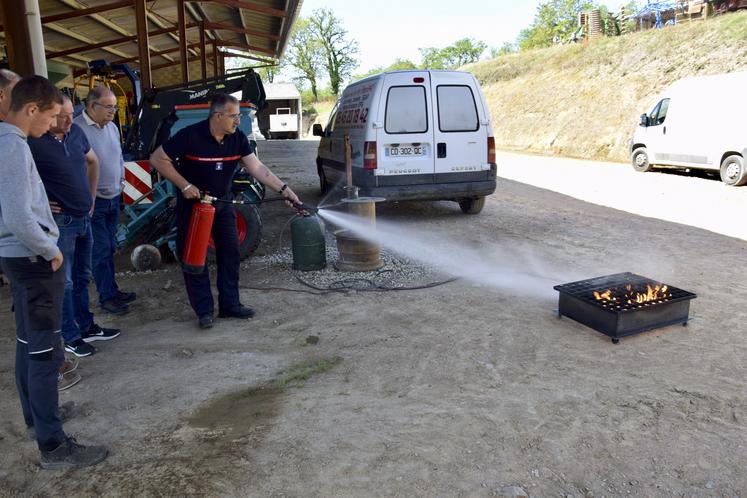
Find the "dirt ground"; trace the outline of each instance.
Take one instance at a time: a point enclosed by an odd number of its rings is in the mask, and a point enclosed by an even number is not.
[[[81,360],[82,383],[61,394],[61,402],[73,404],[73,417],[64,427],[81,441],[108,444],[112,455],[96,468],[64,472],[40,471],[35,444],[26,440],[13,380],[14,336],[7,287],[0,287],[0,496],[245,496],[268,497],[347,496],[500,496],[505,486],[520,486],[534,497],[743,497],[747,496],[747,355],[744,298],[747,293],[744,265],[747,242],[702,229],[603,207],[504,178],[480,215],[463,216],[455,203],[403,203],[381,207],[380,218],[426,229],[444,238],[486,253],[512,251],[548,280],[546,289],[533,295],[463,280],[424,290],[312,294],[279,290],[259,291],[247,287],[280,287],[311,291],[295,280],[286,251],[278,251],[280,231],[292,213],[277,204],[263,208],[265,236],[260,255],[243,265],[242,300],[259,311],[250,321],[218,320],[212,331],[198,331],[176,266],[148,274],[121,273],[120,287],[139,292],[130,314],[117,320],[98,314],[100,323],[124,329],[118,339],[98,344],[98,354]],[[674,326],[626,338],[614,346],[607,337],[557,314],[557,296],[552,284],[624,271],[640,273],[696,293],[688,327]],[[318,202],[314,142],[268,142],[261,145],[261,157],[308,202]]]

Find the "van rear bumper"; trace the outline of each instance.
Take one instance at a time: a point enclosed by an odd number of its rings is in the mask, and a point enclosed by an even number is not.
[[[449,173],[409,175],[376,176],[372,170],[365,170],[361,168],[353,168],[353,184],[359,188],[359,195],[363,196],[382,197],[389,201],[408,200],[457,200],[491,195],[496,189],[497,165],[491,164],[489,170],[484,171]],[[340,172],[344,171],[340,163],[330,163],[325,161],[324,165]]]
[[[496,189],[496,179],[492,180],[460,182],[454,183],[417,184],[413,185],[369,186],[359,186],[359,194],[363,196],[382,197],[388,201],[407,200],[454,200],[491,195]]]

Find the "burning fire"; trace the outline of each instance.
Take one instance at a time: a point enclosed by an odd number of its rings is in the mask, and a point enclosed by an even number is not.
[[[630,283],[625,286],[625,294],[620,298],[616,297],[612,289],[608,289],[603,292],[592,291],[595,299],[599,301],[605,301],[613,303],[621,302],[629,304],[640,304],[668,299],[673,295],[668,292],[668,286],[663,284],[655,284],[652,288],[651,284],[646,284],[646,291],[642,292],[634,291],[633,287]]]

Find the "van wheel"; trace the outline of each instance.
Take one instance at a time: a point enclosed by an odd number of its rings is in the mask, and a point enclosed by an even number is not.
[[[459,205],[463,213],[468,214],[478,214],[483,208],[485,204],[485,196],[479,196],[481,197],[463,199],[459,201]]]
[[[327,180],[326,175],[322,166],[321,165],[319,160],[317,160],[317,170],[319,178],[320,186],[320,193],[323,195],[328,194],[330,185]]]
[[[649,162],[649,160],[646,147],[640,147],[635,149],[631,155],[632,165],[635,171],[642,172],[648,172],[653,169]]]
[[[735,154],[725,158],[721,165],[720,172],[720,176],[723,183],[732,186],[741,186],[747,184],[747,171],[745,167],[745,160],[740,156]]]

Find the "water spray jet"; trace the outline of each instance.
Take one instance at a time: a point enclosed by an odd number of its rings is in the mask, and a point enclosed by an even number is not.
[[[346,229],[341,229],[334,232],[336,238],[338,250],[338,259],[334,266],[340,271],[357,271],[361,272],[379,270],[383,265],[380,255],[381,247],[379,243],[356,235],[353,231]],[[347,206],[348,213],[358,219],[367,231],[375,232],[376,220],[376,203],[386,200],[378,197],[359,197],[358,188],[352,185],[352,169],[351,146],[349,135],[345,135],[345,151],[347,184],[343,189],[346,195],[341,203]]]

